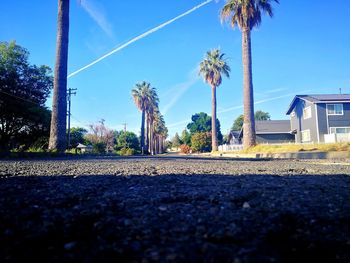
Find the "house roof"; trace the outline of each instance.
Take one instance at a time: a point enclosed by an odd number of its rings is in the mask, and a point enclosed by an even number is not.
[[[256,133],[257,135],[262,134],[289,134],[291,130],[291,125],[289,120],[269,120],[265,121],[255,121],[255,127]],[[243,128],[242,128],[239,136],[242,137],[243,135]]]
[[[295,106],[298,100],[302,100],[317,104],[318,103],[330,103],[335,102],[333,103],[346,102],[350,102],[350,94],[316,94],[312,95],[296,95],[292,101],[288,109],[286,114],[288,115],[291,113]]]
[[[291,127],[290,121],[288,120],[270,120],[266,121],[255,121],[255,124],[256,134],[267,134],[286,133],[290,133]]]

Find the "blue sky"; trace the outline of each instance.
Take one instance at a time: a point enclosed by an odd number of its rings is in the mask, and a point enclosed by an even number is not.
[[[233,30],[226,24],[220,24],[219,12],[225,0],[213,1],[109,56],[92,66],[69,78],[68,87],[79,89],[72,99],[72,126],[84,127],[103,118],[107,126],[114,129],[122,129],[122,124],[127,122],[127,129],[139,133],[141,114],[136,108],[131,97],[131,90],[138,81],[146,80],[156,87],[160,98],[160,108],[169,129],[170,136],[182,131],[190,120],[192,114],[203,111],[211,114],[211,94],[210,89],[197,74],[198,65],[207,50],[219,47],[227,56],[232,71],[230,79],[224,79],[217,92],[218,117],[221,123],[222,132],[226,133],[237,116],[242,113],[242,87],[241,32],[237,29]],[[288,119],[285,113],[294,95],[305,93],[311,94],[338,93],[341,87],[343,93],[350,93],[350,21],[347,14],[350,9],[350,1],[344,0],[323,1],[315,0],[297,0],[291,1],[281,0],[279,5],[274,6],[275,15],[273,19],[265,16],[260,27],[252,32],[253,73],[255,109],[269,112],[273,119]],[[82,5],[76,0],[71,0],[71,19],[68,74],[78,70],[121,45],[167,21],[172,19],[201,4],[206,0],[147,0],[122,1],[94,0],[82,0]],[[16,40],[18,44],[28,49],[30,53],[30,62],[39,65],[44,64],[54,68],[57,10],[57,1],[31,0],[33,1],[12,0],[2,2],[0,21],[0,41]],[[51,97],[47,104],[51,105]]]

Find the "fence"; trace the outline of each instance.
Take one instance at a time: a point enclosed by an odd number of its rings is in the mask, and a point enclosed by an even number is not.
[[[325,143],[329,143],[346,142],[350,142],[350,133],[334,133],[330,134],[326,134],[324,135]]]
[[[238,151],[243,150],[243,145],[241,144],[237,144],[229,145],[226,144],[218,146],[218,150],[221,152],[223,152]]]

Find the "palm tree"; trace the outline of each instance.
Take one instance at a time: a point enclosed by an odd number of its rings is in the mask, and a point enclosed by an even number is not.
[[[146,146],[145,148],[145,120],[146,112],[152,103],[155,91],[156,90],[152,87],[151,87],[150,83],[143,81],[144,82],[137,83],[132,91],[132,96],[135,103],[138,109],[142,112],[141,125],[141,147],[142,155],[147,148]]]
[[[279,3],[279,0],[228,0],[221,11],[221,20],[230,20],[232,27],[238,26],[242,32],[242,43],[243,77],[244,114],[243,134],[244,148],[250,147],[256,145],[255,133],[254,106],[252,73],[251,42],[251,30],[261,24],[262,11],[266,13],[272,18],[273,14],[271,2]]]
[[[147,135],[148,141],[148,149],[152,156],[154,153],[154,124],[156,116],[159,114],[159,107],[158,109],[159,99],[155,89],[153,88],[151,91],[151,99],[146,111],[147,113],[147,120],[148,126],[147,124],[148,137]]]
[[[68,53],[69,31],[69,0],[58,0],[58,24],[57,28],[56,51],[56,58],[54,76],[54,86],[53,95],[52,112],[50,132],[49,149],[64,152],[66,145],[66,125],[67,103],[66,99],[67,87],[67,75]]]
[[[216,98],[216,88],[222,83],[222,78],[221,74],[223,74],[227,77],[229,77],[230,68],[225,59],[224,58],[225,53],[221,54],[219,49],[214,49],[207,52],[206,56],[200,64],[199,74],[202,74],[205,81],[211,86],[212,92],[212,118],[211,122],[212,132],[211,130],[212,136],[212,151],[217,151],[217,141],[216,120],[216,107],[217,103]]]

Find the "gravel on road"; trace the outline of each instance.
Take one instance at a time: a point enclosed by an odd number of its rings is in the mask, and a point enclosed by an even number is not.
[[[171,157],[149,158],[110,158],[26,160],[0,160],[0,262],[143,262],[298,262],[302,261],[317,262],[350,262],[350,165],[345,162],[334,162],[323,160],[302,161],[292,160],[249,160]]]

